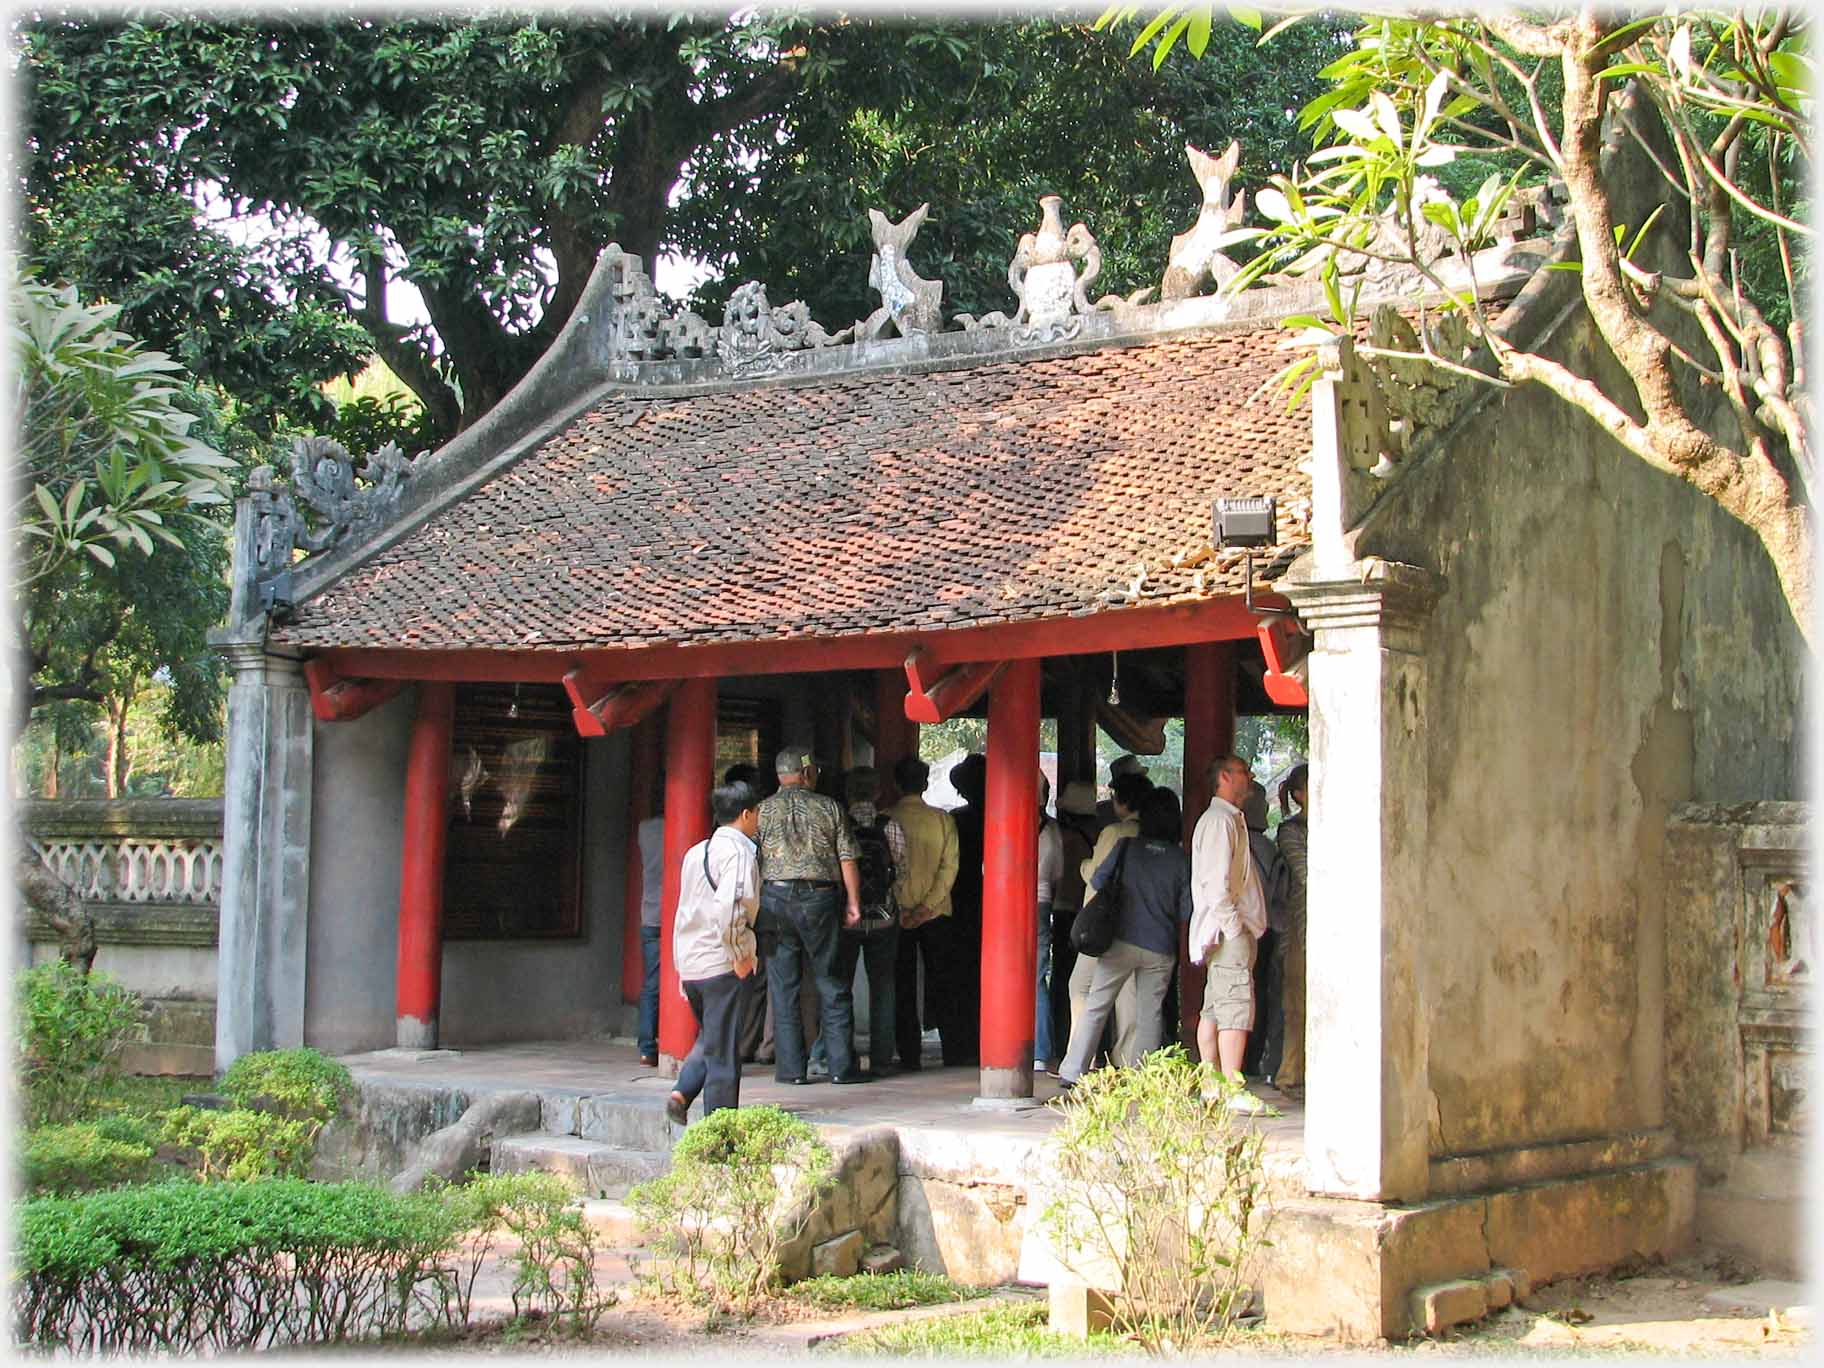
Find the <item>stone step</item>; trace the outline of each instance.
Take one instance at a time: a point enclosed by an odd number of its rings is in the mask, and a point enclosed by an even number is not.
[[[491,1165],[493,1172],[506,1173],[539,1170],[561,1174],[572,1181],[586,1198],[622,1198],[633,1186],[664,1174],[670,1167],[669,1152],[626,1148],[572,1135],[531,1133],[497,1138],[493,1145]]]
[[[545,1131],[557,1135],[567,1135],[628,1149],[668,1153],[677,1136],[663,1111],[664,1093],[659,1093],[649,1100],[630,1101],[604,1096],[559,1092],[543,1094],[541,1124]]]

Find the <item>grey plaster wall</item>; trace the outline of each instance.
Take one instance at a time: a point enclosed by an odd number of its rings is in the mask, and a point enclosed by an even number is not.
[[[624,731],[585,743],[584,814],[584,884],[585,932],[582,940],[485,942],[447,941],[444,953],[440,1040],[447,1047],[517,1040],[575,1038],[611,1034],[619,1029],[621,1016],[622,917],[627,819],[629,738]]]
[[[417,692],[409,687],[380,707],[353,721],[316,725],[305,1017],[305,1043],[333,1054],[389,1047],[395,1043],[395,982],[405,768]]]
[[[1418,968],[1432,1095],[1431,1152],[1456,1153],[1657,1126],[1664,1118],[1665,944],[1664,834],[1671,805],[1691,799],[1727,802],[1798,798],[1804,647],[1764,554],[1750,534],[1694,491],[1618,449],[1590,423],[1540,392],[1516,391],[1470,417],[1446,446],[1407,469],[1363,523],[1356,553],[1424,566],[1449,582],[1428,626],[1428,881],[1424,962]],[[1587,333],[1559,339],[1582,367],[1596,365]]]

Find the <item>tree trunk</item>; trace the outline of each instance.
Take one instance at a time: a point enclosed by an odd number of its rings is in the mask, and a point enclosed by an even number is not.
[[[132,769],[132,757],[128,734],[128,714],[136,690],[131,690],[123,695],[109,695],[105,702],[108,721],[106,756],[105,790],[107,798],[114,799],[125,796],[127,781]]]

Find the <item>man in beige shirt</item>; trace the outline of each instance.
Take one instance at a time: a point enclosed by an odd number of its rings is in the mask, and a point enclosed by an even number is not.
[[[1194,829],[1192,844],[1192,919],[1189,935],[1189,958],[1206,967],[1205,993],[1196,1033],[1202,1062],[1218,1065],[1236,1086],[1225,1101],[1236,1112],[1260,1112],[1265,1104],[1241,1087],[1242,1065],[1254,1010],[1251,975],[1257,938],[1266,930],[1265,904],[1254,868],[1242,809],[1253,782],[1249,764],[1236,755],[1225,755],[1212,764],[1210,776],[1215,795]]]
[[[932,923],[951,914],[950,894],[959,870],[958,834],[952,815],[925,802],[923,795],[929,780],[929,766],[916,756],[905,756],[894,766],[894,781],[901,796],[887,814],[903,831],[907,850],[897,869],[894,891],[901,918],[895,977],[895,1039],[901,1070],[920,1069],[922,1021],[931,1021],[941,1032],[959,1005],[944,995],[944,984],[955,979],[944,957],[950,943]],[[923,955],[926,987],[926,1010],[921,1012],[918,991],[918,964]],[[878,1058],[873,1062],[876,1073],[892,1070]]]

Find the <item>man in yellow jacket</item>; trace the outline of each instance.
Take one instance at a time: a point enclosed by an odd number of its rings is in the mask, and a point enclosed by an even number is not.
[[[923,795],[929,780],[929,767],[916,756],[905,756],[894,766],[894,782],[901,796],[886,814],[899,824],[905,836],[906,852],[896,871],[894,894],[901,918],[896,969],[895,1033],[900,1070],[920,1069],[923,1020],[929,1020],[944,1034],[956,1035],[958,1013],[979,1011],[977,1002],[957,1002],[958,994],[945,988],[958,978],[946,955],[952,941],[934,921],[951,916],[951,891],[959,871],[957,830],[952,815],[925,802]],[[921,1013],[917,967],[923,955],[927,1007]],[[872,1062],[876,1073],[896,1072],[891,1063],[878,1059]]]

